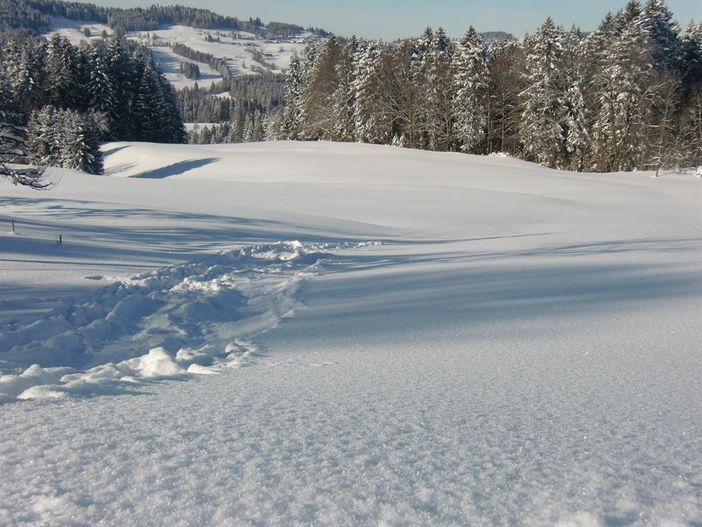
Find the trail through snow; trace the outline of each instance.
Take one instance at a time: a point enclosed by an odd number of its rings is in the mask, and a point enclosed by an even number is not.
[[[20,399],[52,399],[74,394],[118,393],[145,379],[171,378],[191,374],[214,374],[225,368],[237,367],[249,360],[256,350],[256,345],[243,339],[257,336],[275,327],[281,319],[293,314],[298,305],[295,294],[302,281],[315,272],[320,262],[331,257],[331,251],[349,245],[306,244],[295,241],[266,245],[258,245],[222,252],[195,262],[172,266],[126,279],[92,292],[83,297],[66,299],[38,320],[10,320],[0,326],[0,403]],[[25,368],[20,374],[8,372]]]

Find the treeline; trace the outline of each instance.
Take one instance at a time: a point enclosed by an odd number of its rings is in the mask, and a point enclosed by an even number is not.
[[[218,124],[206,125],[196,125],[196,127],[189,131],[189,143],[194,144],[214,144],[256,142],[267,140],[266,131],[267,122],[264,114],[259,111],[249,111],[242,106],[238,106],[238,114],[232,121]]]
[[[260,18],[250,18],[246,20],[241,20],[235,17],[222,16],[208,10],[183,6],[159,6],[155,5],[145,8],[133,8],[127,9],[105,8],[108,12],[107,22],[111,27],[125,31],[148,31],[158,29],[162,24],[183,25],[203,29],[225,29],[256,33],[261,31],[266,27]]]
[[[107,23],[107,9],[90,4],[75,2],[67,2],[52,0],[0,0],[0,32],[12,29],[31,30],[37,33],[48,31],[50,23],[50,16],[69,18],[75,20]]]
[[[201,74],[198,64],[194,63],[186,62],[180,62],[179,68],[181,73],[188,79],[195,80],[199,79]]]
[[[116,36],[79,47],[72,46],[69,41],[56,35],[49,40],[31,37],[11,38],[3,44],[0,57],[0,86],[2,90],[2,112],[0,126],[0,163],[27,163],[42,166],[59,166],[97,173],[101,172],[100,140],[126,140],[174,143],[184,142],[187,138],[173,88],[160,73],[148,48],[123,40]]]
[[[296,28],[303,29],[299,26],[272,22],[270,30],[258,17],[243,20],[233,17],[219,15],[209,10],[183,6],[164,6],[156,5],[145,8],[124,8],[102,7],[92,4],[54,0],[0,0],[0,30],[15,29],[29,29],[38,33],[48,31],[51,16],[58,16],[81,21],[93,21],[106,24],[119,33],[125,33],[131,31],[150,31],[158,29],[162,24],[177,25],[184,25],[202,29],[227,29],[265,35],[269,33],[274,37],[289,33]],[[324,31],[318,30],[322,34],[327,35]]]
[[[662,0],[649,0],[644,7],[634,0],[616,15],[608,15],[597,30],[585,37],[575,29],[566,31],[548,19],[535,34],[527,36],[523,42],[494,42],[488,46],[472,28],[458,41],[451,41],[442,30],[427,30],[422,37],[389,45],[382,42],[332,39],[309,47],[302,58],[293,58],[287,75],[286,104],[277,137],[298,140],[358,141],[433,150],[486,154],[502,152],[553,167],[583,171],[614,171],[702,164],[702,25],[692,24],[682,32]]]
[[[269,137],[267,130],[273,126],[277,130],[279,125],[270,124],[279,122],[285,95],[285,79],[284,75],[264,74],[260,75],[235,77],[229,80],[215,83],[207,89],[198,87],[180,89],[176,94],[185,122],[219,123],[213,126],[203,127],[189,133],[189,142],[197,144],[222,143],[233,143],[255,141],[261,141]]]
[[[188,59],[207,64],[219,73],[224,79],[228,79],[232,78],[231,70],[230,70],[226,61],[211,54],[195,50],[181,43],[176,42],[171,45],[172,51],[177,54]]]
[[[282,38],[288,38],[296,35],[304,31],[303,27],[298,25],[290,24],[279,22],[272,22],[267,23],[267,28],[268,32],[271,37]]]

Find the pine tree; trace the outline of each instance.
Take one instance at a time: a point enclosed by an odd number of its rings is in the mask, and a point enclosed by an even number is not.
[[[286,76],[285,108],[282,119],[281,128],[281,137],[285,139],[289,139],[293,140],[297,139],[299,134],[303,84],[301,58],[295,54],[291,59],[289,67]]]
[[[18,168],[9,166],[9,163],[26,160],[28,152],[24,135],[24,129],[21,116],[17,108],[17,100],[9,80],[0,70],[0,178],[7,179],[12,183],[37,189],[48,188],[49,184],[44,180],[44,170],[39,168],[31,167]]]
[[[358,50],[359,43],[356,37],[352,37],[342,48],[339,60],[335,67],[337,82],[337,87],[332,97],[332,126],[331,139],[338,141],[351,141],[355,140],[354,131],[354,111],[355,97],[353,85],[354,59]]]
[[[50,40],[47,47],[46,70],[48,79],[47,88],[47,101],[55,107],[65,108],[74,107],[79,103],[81,75],[79,59],[75,50],[68,40],[56,34]]]
[[[13,89],[8,78],[0,70],[0,163],[5,162],[13,162],[27,155],[24,146],[22,118],[17,107],[17,100]]]
[[[392,123],[387,118],[386,112],[387,108],[380,103],[381,93],[381,80],[380,75],[381,69],[382,49],[379,43],[373,42],[367,42],[360,46],[356,56],[353,88],[355,96],[354,116],[355,120],[355,136],[358,141],[370,143],[389,144],[392,138]]]
[[[564,33],[557,27],[549,17],[534,36],[529,38],[527,44],[526,69],[525,78],[528,84],[522,94],[524,105],[520,126],[520,135],[526,157],[548,166],[557,167],[565,147],[563,133],[563,124],[564,93],[559,83],[558,70],[563,52]]]
[[[334,104],[333,99],[339,84],[336,68],[341,56],[341,48],[335,38],[333,38],[320,45],[319,49],[314,54],[313,61],[305,78],[305,88],[302,102],[301,123],[301,129],[300,134],[301,138],[309,140],[330,139],[334,136]]]
[[[31,148],[29,156],[30,161],[42,166],[53,166],[80,170],[93,174],[101,174],[103,169],[100,147],[100,131],[93,120],[89,115],[66,109],[57,109],[51,106],[46,106],[32,115],[28,128],[28,137]]]
[[[60,155],[61,167],[80,170],[92,174],[100,174],[103,170],[103,163],[99,140],[100,133],[96,125],[87,115],[65,109],[61,114],[61,120],[63,125],[62,144]]]
[[[34,108],[41,107],[44,102],[44,71],[43,66],[45,50],[43,42],[27,39],[20,41],[10,40],[3,50],[3,63],[5,72],[12,86],[20,107],[20,111],[28,116]]]
[[[29,161],[40,166],[61,166],[59,155],[61,144],[61,139],[58,134],[58,131],[63,124],[61,123],[56,110],[53,106],[46,106],[39,110],[34,112],[30,118],[27,130],[28,142],[30,147],[28,155]]]
[[[452,64],[453,76],[453,91],[455,95],[452,102],[452,114],[454,121],[455,140],[460,150],[469,153],[477,153],[481,152],[487,124],[487,100],[488,86],[487,81],[488,75],[485,46],[472,25],[457,45]]]
[[[681,49],[678,69],[681,73],[682,77],[683,97],[683,103],[687,101],[688,94],[694,91],[696,87],[702,84],[702,23],[690,23],[681,36]]]
[[[114,88],[112,79],[110,75],[109,63],[105,48],[101,45],[96,45],[89,48],[87,54],[87,89],[89,104],[89,108],[95,111],[104,113],[109,116],[115,114],[114,92]]]
[[[565,92],[563,96],[564,108],[563,106],[564,117],[562,123],[562,131],[565,143],[559,165],[563,167],[578,171],[586,170],[588,150],[590,144],[589,117],[584,92],[586,83],[582,66],[586,59],[582,54],[585,48],[578,30],[574,28],[564,35],[562,59],[559,66],[561,73],[560,90]]]
[[[117,34],[111,36],[107,44],[107,55],[109,76],[112,83],[112,105],[107,115],[109,124],[111,139],[126,138],[133,138],[134,130],[132,120],[124,117],[131,115],[136,74],[133,63],[130,59],[128,51]]]
[[[640,15],[640,27],[647,32],[651,42],[653,59],[659,70],[663,72],[667,72],[676,66],[681,52],[680,27],[673,21],[672,14],[667,7],[664,0],[648,0]]]
[[[440,151],[448,151],[453,136],[452,103],[451,91],[452,87],[451,64],[452,48],[450,40],[441,26],[434,36],[429,57],[429,63],[427,80],[428,84],[428,100],[430,149]]]
[[[640,7],[637,2],[630,2],[625,9],[614,17],[611,30],[607,34],[608,45],[598,60],[599,68],[593,79],[593,89],[596,96],[592,149],[593,169],[600,171],[630,170],[643,166],[646,146],[646,124],[651,107],[651,102],[646,100],[647,88],[651,85],[653,76],[653,62],[649,37],[640,27]]]

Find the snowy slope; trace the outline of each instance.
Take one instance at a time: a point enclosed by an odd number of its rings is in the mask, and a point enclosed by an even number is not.
[[[165,46],[159,47],[152,46],[151,48],[154,59],[157,61],[162,72],[166,78],[177,89],[181,89],[185,87],[193,87],[196,83],[203,88],[208,88],[215,82],[222,80],[222,76],[208,64],[185,58],[173,52],[170,48]],[[180,70],[180,63],[190,63],[197,64],[200,71],[200,76],[197,80],[193,79],[188,79]]]
[[[194,86],[196,80],[186,78],[179,70],[179,62],[197,63],[202,77],[196,81],[200,87],[208,87],[214,82],[221,79],[221,75],[207,64],[183,57],[171,51],[171,46],[176,43],[183,44],[194,50],[212,55],[225,61],[233,75],[254,75],[263,70],[275,73],[282,73],[287,69],[291,58],[294,54],[301,54],[307,45],[306,40],[315,37],[307,31],[297,37],[286,39],[264,39],[247,32],[234,32],[230,30],[202,29],[178,25],[169,25],[150,32],[129,32],[127,37],[150,46],[159,65],[166,77],[177,89]],[[58,34],[67,39],[74,45],[78,45],[82,42],[100,38],[103,30],[112,35],[112,29],[105,25],[95,22],[83,22],[53,16],[47,37]],[[263,54],[265,64],[255,60],[253,51]],[[85,27],[91,30],[91,37],[86,37],[84,33]]]
[[[39,194],[2,184],[1,226],[14,216],[18,234],[0,234],[0,362],[2,400],[0,414],[0,523],[11,525],[166,525],[288,525],[292,524],[397,525],[695,525],[702,522],[702,385],[699,381],[702,298],[702,182],[699,178],[640,174],[575,174],[553,171],[516,160],[421,152],[366,145],[283,143],[213,146],[175,146],[117,143],[108,146],[105,178],[65,172],[55,190]]]
[[[110,35],[114,32],[108,25],[95,21],[90,22],[73,20],[63,17],[58,17],[52,16],[50,19],[49,31],[46,38],[49,38],[56,33],[64,38],[68,39],[73,45],[78,46],[81,42],[92,41],[102,38],[103,31]],[[90,37],[85,34],[86,27],[90,32]]]

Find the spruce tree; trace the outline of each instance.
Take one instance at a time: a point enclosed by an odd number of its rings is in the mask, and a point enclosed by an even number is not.
[[[86,85],[89,103],[88,107],[94,111],[104,113],[109,116],[115,114],[114,88],[113,81],[110,74],[108,59],[104,46],[100,45],[94,45],[89,48],[87,54],[87,83]]]
[[[680,29],[677,23],[673,21],[673,16],[663,0],[648,0],[640,15],[640,27],[648,34],[651,43],[653,60],[660,71],[667,72],[676,66],[681,52]]]
[[[451,73],[452,47],[450,39],[446,35],[441,26],[435,33],[428,59],[429,59],[427,82],[428,92],[428,99],[430,146],[431,150],[444,151],[449,149],[453,134],[452,105],[452,78]]]
[[[282,138],[294,140],[298,138],[302,100],[303,81],[302,78],[302,66],[300,56],[294,55],[291,59],[289,67],[286,76],[285,107],[281,124],[281,130],[280,134]]]
[[[524,102],[520,126],[520,136],[525,154],[528,158],[551,167],[557,167],[565,147],[563,134],[564,114],[564,91],[559,82],[559,67],[563,51],[564,32],[554,24],[549,17],[538,31],[528,39],[526,44],[527,50],[525,79],[528,87],[521,94]]]
[[[47,101],[55,107],[64,108],[76,107],[79,102],[81,78],[80,61],[75,49],[68,40],[56,34],[50,40],[47,47],[46,66],[46,71],[48,79],[47,86]]]
[[[611,31],[607,32],[609,46],[604,49],[598,60],[599,68],[593,79],[593,89],[596,95],[595,100],[592,149],[592,168],[599,171],[631,170],[643,166],[646,147],[646,124],[651,107],[650,101],[645,100],[653,75],[652,49],[648,34],[640,28],[640,7],[637,2],[630,2],[625,9],[614,17]]]
[[[486,61],[486,50],[482,40],[473,27],[471,26],[461,40],[457,44],[452,63],[453,87],[452,115],[454,120],[454,135],[457,146],[461,151],[469,153],[481,153],[483,146],[487,121],[488,72]]]
[[[358,49],[359,43],[356,37],[352,37],[343,47],[340,52],[340,56],[337,65],[335,66],[337,83],[336,89],[332,96],[332,121],[331,139],[339,141],[351,141],[355,140],[354,131],[354,109],[355,97],[353,86],[354,59]]]

